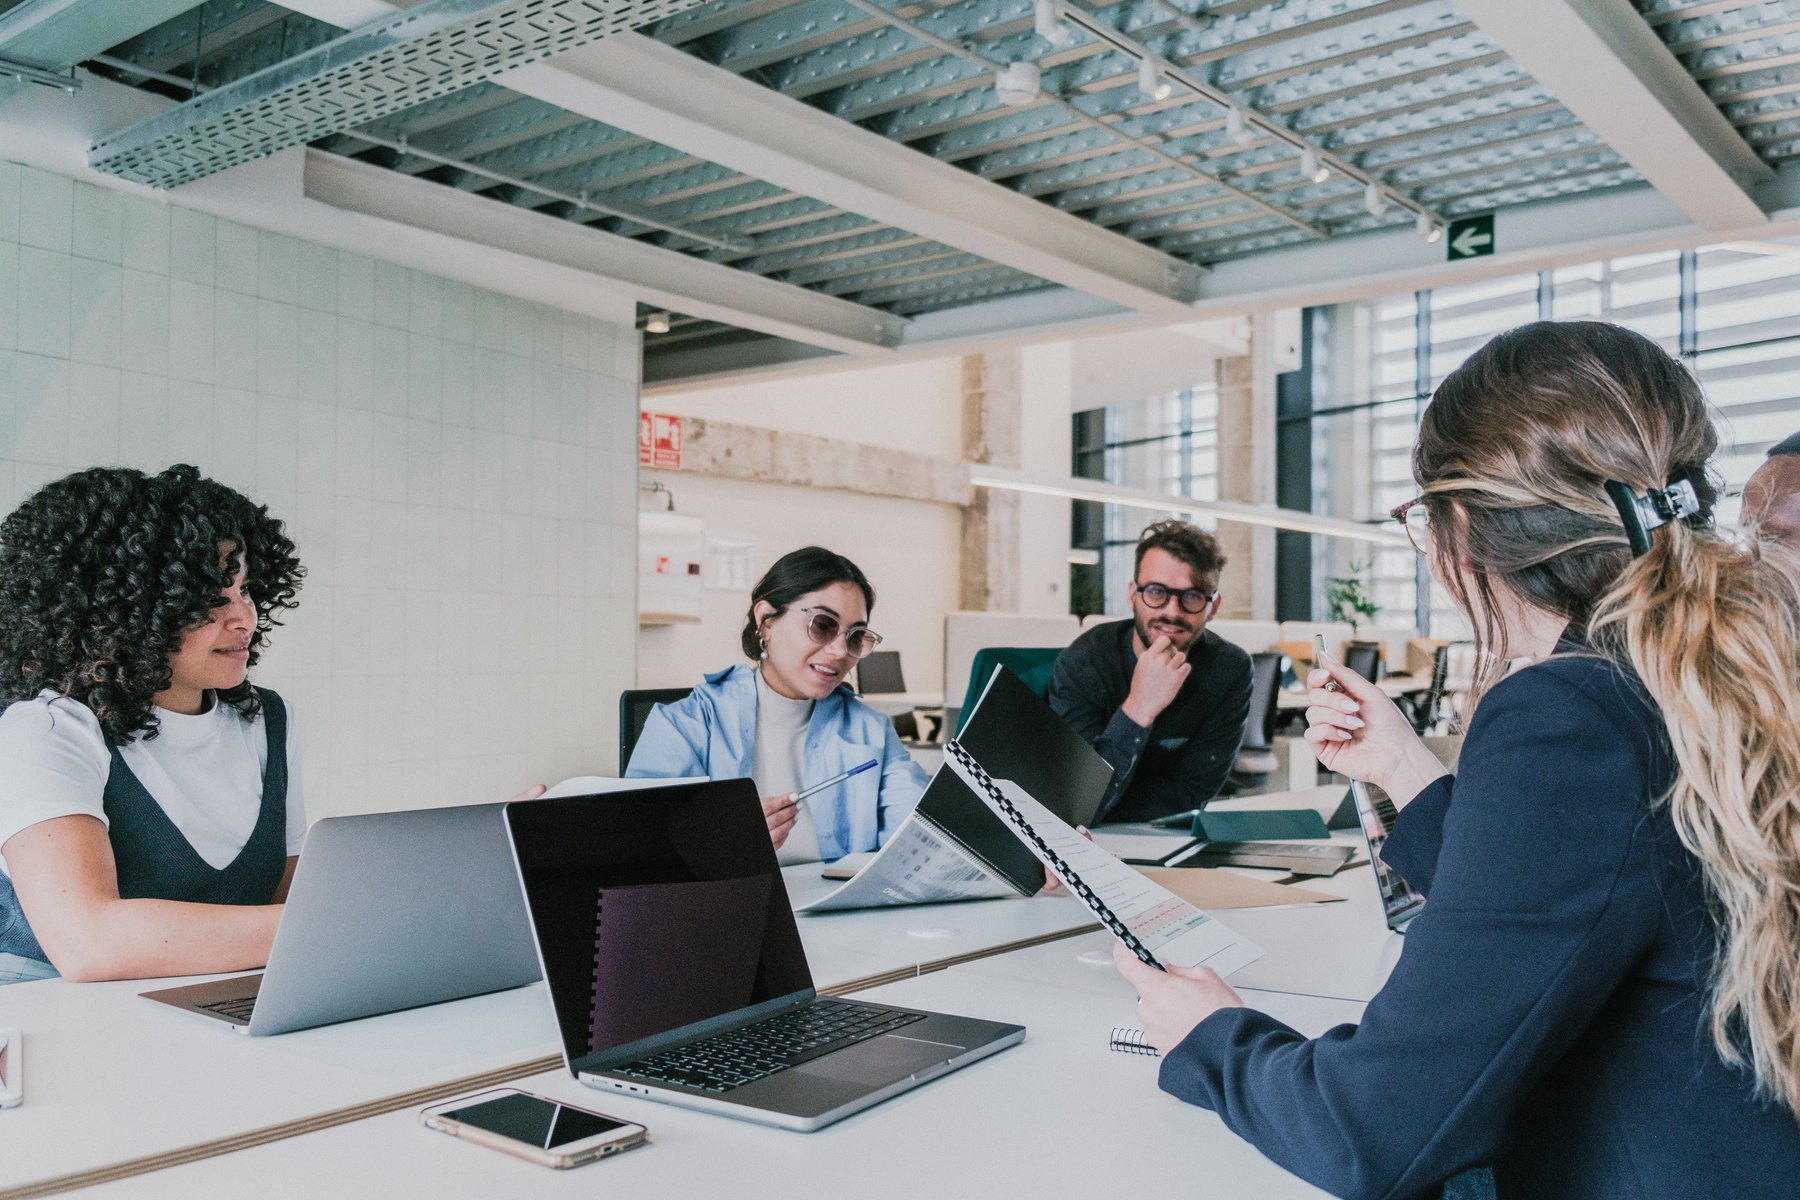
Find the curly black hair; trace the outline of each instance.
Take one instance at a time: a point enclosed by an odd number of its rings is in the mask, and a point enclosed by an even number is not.
[[[188,632],[209,620],[232,581],[241,555],[258,620],[250,641],[249,665],[254,666],[281,611],[293,608],[304,571],[281,522],[245,496],[186,465],[174,465],[154,477],[130,468],[104,467],[82,470],[46,485],[0,522],[0,706],[35,697],[46,689],[80,701],[94,712],[110,745],[158,736],[152,697],[172,684],[171,658]],[[259,698],[248,680],[218,697],[249,720],[259,709]]]

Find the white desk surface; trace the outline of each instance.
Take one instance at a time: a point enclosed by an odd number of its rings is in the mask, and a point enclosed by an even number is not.
[[[942,709],[945,699],[941,692],[899,692],[863,694],[858,697],[866,705],[885,715],[891,716],[910,712],[916,709]]]
[[[0,1114],[0,1189],[201,1143],[557,1053],[559,1042],[540,986],[273,1037],[249,1038],[204,1018],[189,1017],[140,998],[137,993],[191,979],[81,984],[50,980],[0,988],[0,1023],[22,1029],[26,1046],[25,1104]],[[1068,897],[1044,897],[801,917],[798,924],[817,986],[823,987],[987,951],[1010,942],[1093,924],[1082,905]],[[801,865],[784,871],[793,902],[800,903],[837,885],[819,878],[817,865]]]
[[[0,1189],[106,1166],[369,1102],[556,1053],[555,1033],[540,986],[269,1038],[248,1038],[208,1021],[164,1009],[136,996],[170,980],[78,985],[52,980],[0,988],[0,1023],[20,1027],[28,1047],[24,1106],[0,1114]],[[799,917],[815,981],[821,986],[909,969],[917,971],[1016,942],[1091,927],[1091,917],[1073,897],[1039,897]],[[1261,943],[1270,954],[1233,977],[1234,985],[1295,994],[1278,1002],[1304,1015],[1311,1005],[1367,1000],[1385,978],[1400,940],[1386,933],[1366,868],[1315,885],[1354,897],[1346,904],[1232,912],[1224,918]],[[1019,972],[1067,993],[1124,988],[1111,969],[1077,960],[1087,943],[1104,949],[1106,935],[1092,934],[1010,953],[999,971],[954,967],[973,996],[966,1011],[1033,1023],[1019,1007]],[[801,904],[834,886],[809,864],[784,871],[792,901]],[[666,1163],[668,1155],[640,1151],[599,1167],[610,1180],[633,1158]],[[1050,1028],[1065,1017],[1034,999],[1028,1004]],[[126,1182],[139,1187],[197,1169],[199,1165]],[[894,995],[894,1001],[959,1009],[954,1002]],[[802,1135],[773,1134],[777,1148]],[[866,1115],[846,1124],[853,1129],[869,1124]],[[1257,798],[1260,804],[1280,805],[1282,797]]]
[[[796,918],[809,955],[828,952],[859,952],[893,960],[927,965],[970,954],[978,954],[1009,943],[1097,925],[1087,908],[1070,895],[1040,895],[1030,898],[1013,898],[801,915]],[[841,881],[822,880],[816,866],[784,870],[792,903],[798,907],[841,885]]]
[[[1399,956],[1404,938],[1388,930],[1372,870],[1360,864],[1323,879],[1298,878],[1296,886],[1346,897],[1345,902],[1219,912],[1219,918],[1263,947],[1265,957],[1239,971],[1230,981],[1236,986],[1297,995],[1311,995],[1365,1003],[1381,989]],[[1231,812],[1307,807],[1329,816],[1347,792],[1343,783],[1214,801],[1209,807]],[[1357,846],[1356,861],[1365,858],[1359,833],[1340,830],[1332,839]],[[1270,880],[1286,878],[1282,871],[1229,868],[1237,873]],[[1065,953],[1072,942],[1044,948],[1043,953]]]
[[[1046,970],[1035,987],[963,966],[863,993],[865,999],[1024,1023],[1026,1042],[819,1132],[802,1135],[583,1088],[561,1070],[533,1077],[519,1086],[648,1125],[652,1143],[611,1160],[565,1172],[553,1171],[424,1129],[411,1108],[93,1189],[95,1200],[239,1195],[285,1181],[344,1197],[432,1196],[435,1200],[532,1194],[662,1198],[730,1195],[736,1200],[778,1200],[839,1194],[874,1200],[916,1200],[921,1195],[1154,1195],[1176,1190],[1277,1200],[1325,1195],[1274,1165],[1223,1127],[1216,1116],[1157,1091],[1155,1059],[1109,1052],[1105,1044],[1111,1026],[1132,1022],[1131,991],[1115,973],[1075,964]],[[1256,997],[1257,1004],[1310,1035],[1358,1017],[1361,1005],[1299,997]]]

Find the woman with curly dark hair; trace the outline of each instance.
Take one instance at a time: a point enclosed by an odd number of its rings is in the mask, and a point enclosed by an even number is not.
[[[281,612],[292,607],[304,572],[281,522],[246,497],[183,464],[153,476],[127,468],[86,469],[44,486],[0,524],[0,819],[0,983],[55,975],[84,980],[232,971],[264,964],[305,827],[293,717],[276,693],[251,686],[248,676]]]

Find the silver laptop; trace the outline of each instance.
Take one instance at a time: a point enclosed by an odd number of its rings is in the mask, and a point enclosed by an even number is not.
[[[1365,845],[1381,896],[1387,925],[1393,932],[1402,933],[1423,908],[1426,898],[1410,886],[1405,879],[1386,865],[1380,854],[1398,812],[1392,801],[1381,789],[1360,781],[1352,781],[1350,787]]]
[[[525,985],[540,977],[505,831],[502,803],[469,806],[323,818],[309,829],[265,972],[144,993],[145,998],[222,1022],[251,1035],[277,1034]]]
[[[585,1085],[802,1131],[814,1130],[1023,1040],[1024,1027],[817,995],[753,782],[733,779],[597,797],[571,797],[508,804],[506,818],[529,914],[570,1071]]]

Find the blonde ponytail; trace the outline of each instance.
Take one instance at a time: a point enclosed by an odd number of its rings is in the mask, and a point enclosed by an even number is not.
[[[1740,544],[1709,526],[1718,488],[1707,468],[1719,445],[1711,415],[1694,376],[1655,343],[1632,331],[1599,322],[1538,322],[1495,337],[1442,382],[1423,416],[1413,464],[1430,516],[1434,552],[1453,597],[1474,617],[1477,646],[1502,651],[1498,609],[1503,595],[1586,630],[1590,645],[1641,680],[1665,722],[1678,770],[1666,801],[1676,833],[1696,863],[1719,931],[1711,981],[1711,1029],[1720,1054],[1727,1063],[1750,1065],[1757,1093],[1800,1113],[1800,559],[1754,536]],[[1678,480],[1695,492],[1680,521],[1652,529],[1647,552],[1635,559],[1620,509],[1608,493],[1614,480],[1642,496]]]
[[[1800,622],[1800,565],[1779,549],[1753,538],[1741,546],[1710,530],[1692,530],[1676,524],[1655,531],[1650,552],[1630,563],[1599,601],[1588,624],[1591,644],[1634,669],[1663,715],[1680,770],[1667,800],[1678,836],[1697,860],[1722,929],[1713,971],[1712,1035],[1724,1061],[1741,1065],[1747,1055],[1758,1093],[1800,1112]]]

